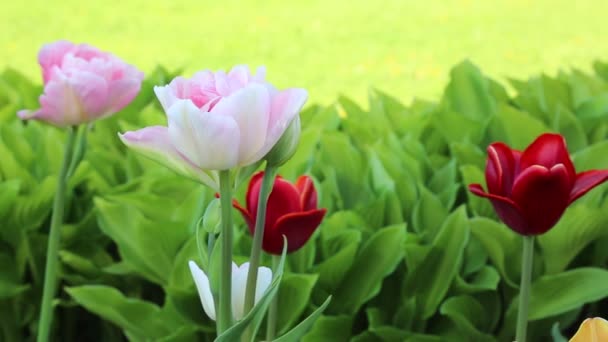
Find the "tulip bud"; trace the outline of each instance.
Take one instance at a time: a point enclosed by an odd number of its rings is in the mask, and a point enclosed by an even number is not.
[[[220,199],[215,197],[209,204],[206,209],[205,213],[203,217],[203,227],[205,231],[211,234],[218,234],[220,231],[221,216],[221,212]]]
[[[284,133],[279,140],[264,158],[269,166],[277,167],[286,163],[295,153],[299,143],[301,131],[301,124],[299,114],[292,121]]]

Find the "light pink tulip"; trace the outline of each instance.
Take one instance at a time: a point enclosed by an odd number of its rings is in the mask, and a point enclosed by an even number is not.
[[[110,53],[103,52],[94,47],[84,44],[76,45],[67,41],[59,41],[43,46],[39,53],[38,58],[42,71],[44,83],[44,92],[39,99],[41,108],[34,110],[20,110],[17,115],[22,119],[35,119],[45,121],[57,126],[63,126],[76,125],[89,122],[112,115],[130,103],[140,90],[143,73]]]
[[[227,74],[222,71],[215,72],[207,71],[198,72],[190,79],[177,77],[168,85],[154,88],[155,92],[168,117],[168,127],[156,126],[122,134],[121,139],[125,144],[170,167],[215,188],[217,184],[217,175],[214,170],[225,170],[252,164],[262,159],[272,148],[283,134],[293,119],[297,117],[308,96],[306,90],[294,88],[279,91],[265,81],[265,68],[259,68],[256,74],[252,76],[247,66],[236,66]]]

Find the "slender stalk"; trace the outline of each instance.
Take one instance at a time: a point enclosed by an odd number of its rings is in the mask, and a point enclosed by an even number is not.
[[[232,254],[233,232],[231,211],[232,207],[231,183],[230,170],[224,170],[219,172],[220,184],[220,191],[221,211],[222,217],[221,221],[222,225],[221,236],[221,265],[219,287],[219,299],[217,323],[218,335],[222,333],[232,325],[231,294],[232,290]]]
[[[40,342],[48,342],[53,318],[53,300],[56,294],[57,282],[58,260],[58,252],[60,245],[61,226],[63,221],[68,168],[72,158],[74,139],[74,129],[69,127],[65,148],[64,156],[57,183],[57,187],[54,199],[51,220],[47,251],[44,282],[37,341]]]
[[[272,166],[267,165],[265,170],[259,195],[252,247],[249,262],[250,262],[246,285],[244,308],[243,312],[246,314],[253,308],[255,301],[255,295],[263,240],[267,203],[274,181],[277,168]],[[250,341],[253,333],[252,329],[248,328],[243,335],[243,341]]]
[[[68,169],[66,178],[70,178],[73,174],[77,167],[80,162],[83,159],[86,147],[86,136],[88,129],[88,125],[84,124],[77,128],[76,138],[76,142],[73,151]]]
[[[269,311],[267,319],[267,328],[266,341],[272,341],[275,337],[276,333],[278,312],[279,299],[277,294],[273,300],[270,305]],[[273,255],[272,258],[272,266],[273,272],[277,272],[281,258],[281,256]]]
[[[530,291],[531,279],[532,273],[534,249],[534,236],[523,236],[522,270],[520,288],[519,302],[517,323],[516,332],[516,342],[525,342],[526,340]]]

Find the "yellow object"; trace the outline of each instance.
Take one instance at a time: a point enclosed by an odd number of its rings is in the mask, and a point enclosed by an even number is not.
[[[570,342],[603,342],[608,341],[608,321],[602,318],[597,317],[595,318],[589,318],[583,321],[583,322],[574,336],[570,340]]]

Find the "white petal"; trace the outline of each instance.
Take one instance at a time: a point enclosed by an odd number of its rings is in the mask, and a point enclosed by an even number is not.
[[[233,316],[237,321],[243,318],[244,306],[246,287],[247,278],[249,267],[249,262],[247,262],[236,268],[236,264],[233,263],[232,284],[232,304]]]
[[[151,126],[135,131],[130,131],[123,134],[119,134],[120,139],[129,147],[149,158],[160,163],[181,174],[196,181],[198,181],[208,186],[217,191],[219,189],[218,182],[218,177],[217,172],[202,170],[194,165],[174,148],[170,140],[167,128],[160,126]]]
[[[168,128],[170,140],[177,150],[201,169],[208,170],[225,170],[233,168],[238,165],[239,127],[232,117],[205,112],[196,107],[190,100],[178,100],[168,109]]]
[[[189,267],[197,288],[202,305],[205,312],[211,320],[216,320],[214,301],[210,287],[209,280],[205,273],[202,271],[194,261],[189,261]]]
[[[267,154],[259,151],[264,148],[269,124],[270,112],[270,99],[267,89],[263,85],[257,84],[251,84],[246,87],[241,89],[229,96],[224,98],[215,106],[211,112],[216,115],[232,117],[238,125],[240,132],[240,138],[238,156],[238,166],[243,166],[251,164],[262,158],[260,157],[254,160],[254,156]]]
[[[270,285],[272,280],[272,271],[270,268],[262,266],[263,267],[259,267],[255,297],[255,303],[258,303],[261,298]]]
[[[154,91],[159,101],[165,112],[167,112],[169,109],[178,99],[175,94],[171,84],[163,86],[155,86]],[[173,84],[174,82],[178,83],[185,81],[179,77],[178,77],[171,82]]]

